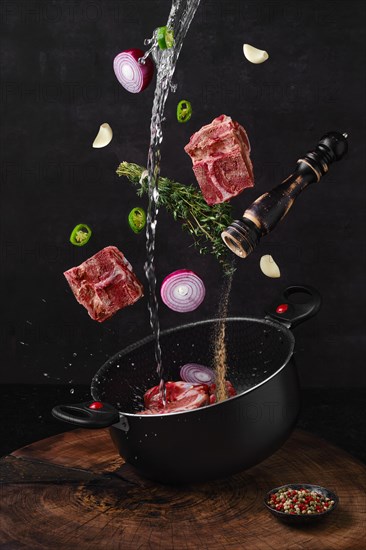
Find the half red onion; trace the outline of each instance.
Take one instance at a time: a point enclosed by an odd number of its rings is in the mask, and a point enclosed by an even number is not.
[[[210,368],[200,364],[192,363],[187,363],[180,368],[180,375],[182,380],[194,384],[210,384],[214,383],[215,377],[214,371]]]
[[[152,79],[154,72],[154,65],[150,58],[146,58],[144,64],[138,62],[138,59],[144,57],[144,52],[139,49],[130,49],[119,53],[115,58],[113,64],[114,71],[117,78],[121,85],[128,91],[132,93],[138,93],[144,90],[148,86]]]
[[[178,270],[169,274],[163,281],[160,292],[161,292],[161,297],[166,306],[175,311],[183,313],[195,310],[202,302],[205,296],[205,287],[203,282],[198,275],[189,270]]]

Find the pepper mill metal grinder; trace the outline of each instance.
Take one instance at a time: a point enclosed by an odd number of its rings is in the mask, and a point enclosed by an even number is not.
[[[244,212],[242,220],[235,220],[221,235],[224,242],[238,257],[245,258],[253,251],[263,236],[271,232],[289,211],[298,195],[311,183],[320,181],[321,177],[328,171],[330,164],[341,159],[346,154],[348,149],[347,134],[342,134],[338,132],[331,132],[323,136],[314,150],[306,154],[303,158],[298,160],[295,172],[279,185],[261,196]]]

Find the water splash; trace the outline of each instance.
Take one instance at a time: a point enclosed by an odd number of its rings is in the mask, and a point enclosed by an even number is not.
[[[144,266],[145,272],[149,285],[149,298],[148,305],[150,317],[150,324],[155,336],[155,356],[163,403],[165,404],[165,389],[160,342],[160,325],[158,315],[158,303],[156,293],[156,280],[154,260],[155,252],[155,242],[159,195],[157,184],[160,172],[160,165],[161,159],[160,146],[163,139],[162,124],[165,105],[170,90],[175,88],[172,79],[183,42],[201,0],[188,0],[184,2],[180,0],[173,0],[167,24],[168,29],[173,29],[174,35],[174,47],[162,50],[158,47],[155,32],[152,39],[150,50],[139,61],[144,64],[147,55],[151,53],[157,66],[157,78],[150,127],[150,143],[147,163],[149,199],[147,214],[146,239],[147,260]]]

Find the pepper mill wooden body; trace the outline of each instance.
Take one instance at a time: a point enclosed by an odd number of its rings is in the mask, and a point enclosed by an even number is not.
[[[301,192],[311,183],[319,182],[321,178],[328,170],[331,163],[342,158],[348,150],[347,134],[342,134],[338,132],[330,132],[320,140],[314,151],[307,153],[303,158],[298,160],[295,172],[279,185],[261,196],[244,212],[242,220],[235,220],[221,235],[226,245],[239,257],[245,258],[253,251],[262,237],[272,231],[276,226],[286,215]]]

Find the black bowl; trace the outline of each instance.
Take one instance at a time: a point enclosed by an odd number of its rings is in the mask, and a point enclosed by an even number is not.
[[[336,494],[325,488],[317,485],[307,484],[288,484],[272,489],[267,493],[264,499],[264,503],[267,509],[277,518],[287,523],[296,524],[307,524],[311,522],[316,521],[327,516],[335,509],[338,504],[339,500]],[[326,511],[320,513],[308,514],[287,514],[272,508],[267,503],[271,495],[282,489],[286,488],[297,490],[302,489],[302,488],[319,493],[323,496],[328,498],[334,501],[334,505]]]

